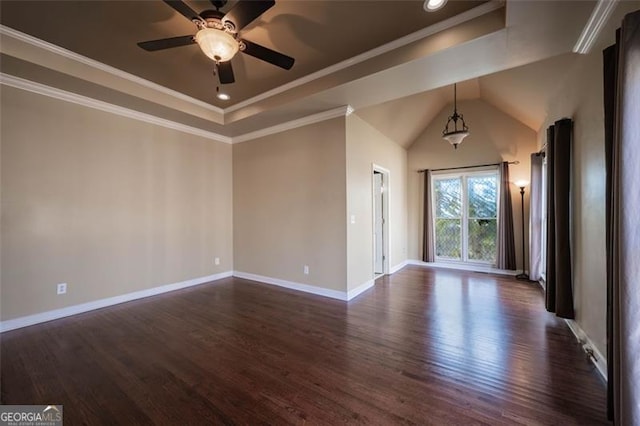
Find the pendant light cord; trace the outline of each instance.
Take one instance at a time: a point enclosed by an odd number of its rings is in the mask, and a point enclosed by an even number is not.
[[[455,82],[454,85],[454,115],[457,111],[457,86]]]

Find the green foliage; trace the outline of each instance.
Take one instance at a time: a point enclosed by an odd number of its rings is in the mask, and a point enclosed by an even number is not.
[[[468,225],[468,256],[469,260],[476,260],[494,262],[496,257],[497,219],[470,219]]]
[[[452,219],[440,218],[435,220],[435,226],[436,256],[454,259],[461,259],[461,219]]]

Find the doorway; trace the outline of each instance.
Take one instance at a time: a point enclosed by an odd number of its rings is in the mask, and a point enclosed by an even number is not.
[[[456,171],[433,174],[431,191],[434,208],[433,213],[434,220],[435,256],[436,261],[470,263],[495,266],[497,254],[497,240],[499,172],[497,168],[478,171]]]
[[[388,273],[389,269],[388,253],[389,241],[388,229],[389,183],[389,171],[374,164],[373,168],[372,179],[373,211],[373,270],[375,278]]]

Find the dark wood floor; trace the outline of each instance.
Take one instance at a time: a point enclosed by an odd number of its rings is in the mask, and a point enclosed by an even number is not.
[[[334,424],[576,425],[605,424],[605,386],[564,323],[545,311],[540,288],[506,277],[408,266],[392,276],[379,279],[373,289],[347,303],[233,278],[2,334],[1,339],[1,399],[4,404],[64,404],[64,424]]]

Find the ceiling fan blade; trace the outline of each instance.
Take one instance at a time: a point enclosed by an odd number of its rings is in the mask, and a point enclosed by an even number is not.
[[[188,6],[180,0],[162,0],[168,5],[191,21],[196,20],[201,20],[200,16]]]
[[[156,51],[171,48],[189,45],[195,43],[194,37],[191,35],[187,35],[185,36],[181,36],[149,41],[141,42],[137,43],[139,47],[147,51]]]
[[[244,53],[287,70],[291,69],[294,63],[294,58],[288,56],[263,46],[243,39],[242,41],[246,47],[243,51]]]
[[[218,62],[216,65],[217,71],[219,78],[221,84],[227,84],[234,83],[235,81],[232,65],[230,60],[225,62]]]
[[[239,31],[261,15],[270,8],[275,5],[275,0],[239,0],[236,4],[230,11],[226,13],[222,20],[223,23],[229,21],[234,24],[236,31]]]

